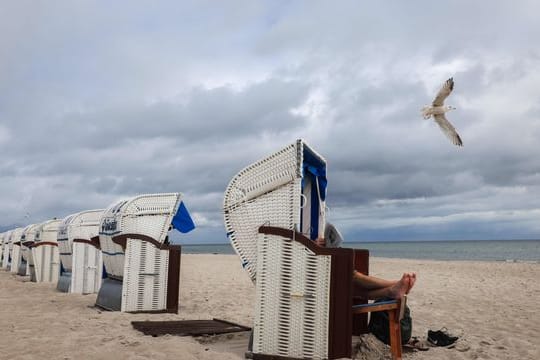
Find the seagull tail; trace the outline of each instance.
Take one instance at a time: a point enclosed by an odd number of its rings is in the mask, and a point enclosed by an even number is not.
[[[429,119],[431,116],[432,115],[430,111],[430,107],[428,106],[424,106],[421,111],[422,115],[424,118],[425,119]]]

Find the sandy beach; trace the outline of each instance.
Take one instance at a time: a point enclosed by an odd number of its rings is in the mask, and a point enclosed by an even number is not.
[[[184,255],[182,259],[179,314],[131,314],[103,311],[94,307],[95,295],[70,295],[57,292],[53,284],[38,284],[0,270],[0,359],[242,359],[247,346],[248,333],[240,333],[201,338],[169,336],[156,337],[146,336],[133,329],[130,322],[136,320],[224,319],[251,327],[254,304],[254,287],[240,266],[237,255]],[[444,327],[461,338],[453,349],[433,348],[423,352],[405,351],[405,359],[540,359],[540,264],[526,263],[411,260],[371,258],[371,274],[386,278],[398,278],[401,271],[417,271],[419,279],[409,298],[413,321],[413,335],[425,340],[428,328],[435,330]],[[352,345],[356,349],[359,341],[371,348],[371,352],[355,354],[357,359],[379,359],[387,354],[385,347],[369,334],[360,339],[355,339]]]

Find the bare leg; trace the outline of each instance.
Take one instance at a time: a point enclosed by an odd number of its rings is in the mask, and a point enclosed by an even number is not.
[[[381,279],[373,276],[369,276],[356,271],[355,271],[353,275],[353,281],[360,285],[363,288],[367,290],[373,290],[386,288],[394,285],[399,281]]]

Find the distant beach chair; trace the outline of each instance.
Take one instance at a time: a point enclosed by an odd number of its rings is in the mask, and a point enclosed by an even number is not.
[[[2,245],[2,263],[1,265],[3,270],[9,270],[11,265],[11,263],[10,250],[12,246],[11,237],[15,230],[10,230],[5,233],[4,237],[4,241]]]
[[[103,213],[103,209],[97,210],[89,210],[70,215],[62,220],[58,230],[58,244],[62,271],[57,285],[57,289],[64,292],[83,294],[97,293],[100,290],[103,273],[103,261],[99,243],[99,230],[101,217]]]
[[[394,359],[401,358],[401,343],[396,341],[399,330],[395,328],[396,312],[401,303],[395,301],[383,307],[368,304],[354,286],[352,281],[353,269],[367,273],[368,251],[339,248],[320,248],[312,241],[324,234],[326,186],[326,161],[301,139],[293,144],[243,169],[230,182],[225,193],[224,204],[224,217],[228,236],[244,267],[256,285],[256,306],[254,320],[252,355],[254,359],[291,358],[333,359],[352,356],[352,336],[366,329],[366,311],[387,311],[391,312],[392,352]]]
[[[17,228],[12,236],[11,242],[10,257],[11,261],[10,262],[10,272],[16,274],[18,273],[20,268],[22,264],[22,241],[24,241],[23,235],[28,226],[25,228]],[[27,266],[24,266],[25,271]]]
[[[190,231],[195,227],[179,193],[147,194],[121,201],[106,209],[101,219],[99,239],[107,276],[103,281],[97,297],[96,305],[105,309],[126,312],[178,312],[180,262],[181,246],[171,245],[168,238],[168,232],[173,228],[185,233]]]
[[[20,245],[20,249],[21,259],[19,265],[17,274],[21,276],[31,276],[31,252],[30,247],[35,241],[37,231],[41,224],[31,224],[24,228],[23,234],[21,236]]]
[[[35,282],[46,282],[57,283],[59,278],[60,268],[60,262],[57,238],[58,228],[61,222],[59,219],[52,219],[40,224],[36,230],[34,242],[29,245],[31,253],[30,264],[31,274],[31,280]]]
[[[9,231],[7,231],[0,234],[0,268],[3,268],[2,264],[3,264],[4,245],[4,241],[8,239],[9,237]]]

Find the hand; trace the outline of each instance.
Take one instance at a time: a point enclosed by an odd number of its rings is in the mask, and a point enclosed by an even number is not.
[[[315,241],[316,245],[320,246],[321,247],[325,247],[326,243],[324,238],[322,237],[318,237]]]

